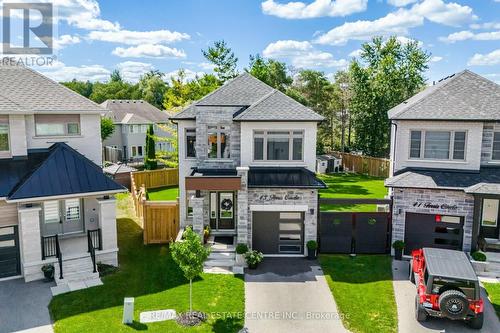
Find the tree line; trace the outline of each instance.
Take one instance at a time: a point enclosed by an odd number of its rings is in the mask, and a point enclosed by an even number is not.
[[[263,58],[258,54],[250,56],[248,65],[244,70],[271,86],[279,90],[322,115],[326,120],[319,124],[317,153],[323,153],[333,151],[354,151],[376,157],[387,157],[389,153],[390,125],[387,115],[387,111],[415,94],[424,88],[426,80],[424,75],[431,55],[415,41],[402,42],[395,37],[388,38],[374,37],[371,41],[363,44],[358,57],[353,58],[346,69],[338,71],[331,77],[320,71],[308,69],[296,69],[276,60]],[[188,80],[185,71],[181,68],[176,75],[166,80],[164,74],[156,70],[145,73],[136,84],[124,81],[119,71],[113,71],[108,82],[86,82],[74,80],[62,84],[99,104],[108,99],[143,99],[155,106],[170,113],[177,112],[190,103],[200,99],[226,82],[238,75],[238,58],[224,40],[215,42],[201,53],[213,66],[213,73],[207,73]]]

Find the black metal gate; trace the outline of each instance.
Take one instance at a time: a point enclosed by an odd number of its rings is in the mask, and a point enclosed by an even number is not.
[[[330,212],[320,211],[319,216],[319,249],[321,253],[340,253],[349,254],[353,253],[362,254],[382,254],[390,252],[391,230],[391,212]],[[363,204],[370,203],[379,204],[387,204],[391,205],[391,200],[381,199],[320,199],[319,202],[326,204]]]

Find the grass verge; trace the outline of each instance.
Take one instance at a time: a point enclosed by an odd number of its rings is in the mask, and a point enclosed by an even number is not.
[[[488,294],[488,296],[494,308],[498,318],[500,319],[500,283],[483,283],[484,286]]]

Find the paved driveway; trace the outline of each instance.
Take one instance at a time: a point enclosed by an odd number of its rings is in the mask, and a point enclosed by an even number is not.
[[[460,333],[463,332],[475,332],[496,333],[500,332],[500,323],[491,304],[487,298],[484,290],[482,290],[482,296],[485,301],[485,317],[483,329],[481,331],[469,329],[463,322],[432,318],[425,322],[421,323],[417,322],[414,316],[414,300],[416,292],[415,285],[408,281],[409,271],[409,262],[405,261],[393,261],[393,275],[394,279],[393,283],[398,310],[398,324],[400,333],[440,332]]]
[[[21,331],[24,333],[49,333],[53,332],[49,313],[47,307],[52,297],[50,289],[55,283],[47,283],[40,281],[25,283],[23,279],[18,279],[0,282],[0,333],[16,332]]]
[[[308,261],[302,258],[266,258],[257,270],[246,270],[245,279],[245,293],[246,315],[245,324],[250,333],[277,333],[284,332],[289,333],[298,332],[302,333],[325,332],[346,332],[338,316],[336,305],[319,264],[315,261]]]

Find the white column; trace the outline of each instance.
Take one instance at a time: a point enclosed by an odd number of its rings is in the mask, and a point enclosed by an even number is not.
[[[248,232],[249,229],[248,224],[250,220],[248,217],[249,212],[248,209],[248,190],[247,186],[248,176],[249,167],[237,167],[237,172],[241,179],[241,189],[237,191],[237,242],[249,245]]]
[[[100,198],[97,201],[99,221],[99,225],[101,230],[102,239],[102,250],[97,252],[97,261],[116,266],[118,265],[118,257],[117,253],[118,251],[117,236],[116,213],[116,200],[113,198],[108,199]]]
[[[42,278],[43,275],[40,269],[42,258],[41,242],[40,221],[40,215],[41,205],[35,205],[30,207],[24,206],[18,208],[19,228],[19,234],[22,269],[26,282]]]

